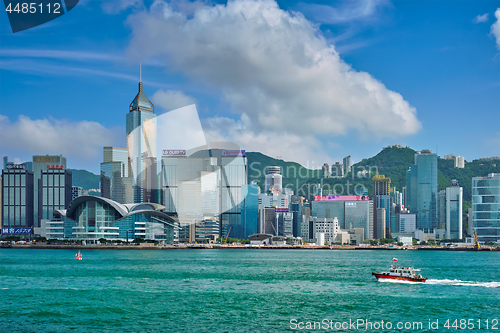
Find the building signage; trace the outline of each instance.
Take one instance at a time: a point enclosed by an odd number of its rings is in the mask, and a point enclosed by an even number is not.
[[[57,156],[52,157],[46,156],[42,156],[44,157],[35,157],[35,162],[40,163],[58,163],[60,162],[60,158]]]
[[[32,234],[32,228],[13,227],[2,227],[2,234],[14,234],[21,235]]]
[[[185,156],[186,154],[186,150],[163,150],[162,153],[165,156]]]
[[[289,212],[289,209],[287,208],[275,208],[275,212]]]
[[[245,150],[222,150],[222,156],[237,156],[242,155],[240,156],[245,156]]]
[[[47,165],[47,167],[46,165],[47,169],[64,169],[64,166],[62,165]]]
[[[314,201],[367,201],[369,200],[369,196],[314,196]]]
[[[19,169],[26,170],[26,165],[22,164],[8,164],[7,167],[7,169]]]

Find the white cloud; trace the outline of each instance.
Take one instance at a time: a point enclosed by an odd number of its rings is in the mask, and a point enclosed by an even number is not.
[[[307,15],[308,14],[313,16],[316,21],[329,24],[335,24],[361,20],[365,21],[370,18],[375,18],[381,8],[390,5],[390,1],[386,0],[358,0],[354,1],[350,0],[348,1],[341,2],[335,7],[326,5],[302,3],[298,5],[299,10]]]
[[[36,119],[34,120],[21,114],[16,122],[11,122],[6,115],[0,115],[0,148],[17,151],[22,151],[32,154],[62,154],[68,158],[68,162],[72,161],[79,162],[84,165],[88,165],[87,160],[99,159],[102,155],[102,146],[115,145],[119,142],[123,134],[113,129],[108,129],[98,123],[88,121],[72,122],[64,120],[57,120],[52,118],[44,119]]]
[[[368,73],[356,71],[341,59],[334,46],[328,44],[320,31],[301,14],[281,10],[275,1],[229,1],[227,5],[199,6],[190,18],[162,1],[156,1],[148,12],[141,12],[128,18],[134,35],[129,50],[129,55],[136,59],[163,56],[169,65],[169,69],[181,71],[193,79],[204,83],[213,88],[219,88],[230,105],[233,112],[245,116],[246,132],[253,134],[246,141],[247,146],[260,141],[263,137],[274,138],[281,145],[287,146],[287,142],[293,143],[296,138],[310,138],[300,143],[313,145],[316,135],[344,135],[353,130],[357,131],[356,136],[367,138],[395,137],[416,133],[422,127],[416,116],[416,111],[400,94],[390,90]]]
[[[491,27],[491,32],[494,36],[496,39],[497,48],[500,50],[500,8],[498,8],[495,12],[495,16],[497,20]]]
[[[473,21],[475,23],[483,23],[488,21],[488,18],[489,14],[487,13],[485,14],[476,16]]]
[[[117,14],[129,8],[130,7],[132,7],[136,9],[143,8],[144,6],[143,0],[113,0],[106,2],[102,3],[102,8],[105,13],[110,14]]]
[[[297,162],[308,168],[320,168],[323,163],[332,159],[322,150],[322,143],[312,135],[299,135],[269,131],[254,132],[247,126],[249,121],[248,117],[244,114],[241,120],[237,121],[226,117],[215,117],[207,119],[203,121],[205,135],[208,142],[232,142],[244,149],[248,151],[258,151],[270,156],[281,158],[285,160]]]
[[[153,103],[157,106],[161,107],[167,111],[173,110],[187,106],[192,104],[196,104],[196,100],[192,97],[184,94],[182,91],[174,90],[157,90],[152,97]]]

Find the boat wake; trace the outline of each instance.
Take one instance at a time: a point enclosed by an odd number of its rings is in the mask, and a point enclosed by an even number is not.
[[[500,288],[500,282],[483,282],[469,281],[465,281],[454,279],[455,280],[445,279],[440,280],[436,279],[428,279],[425,283],[408,281],[391,279],[379,279],[379,282],[393,283],[408,284],[416,284],[439,285],[462,286],[487,287],[485,288]]]
[[[483,282],[469,281],[465,281],[454,279],[455,280],[445,279],[441,280],[433,279],[428,279],[425,283],[427,284],[442,285],[467,286],[475,286],[480,287],[495,288],[499,288],[500,286],[500,282]]]

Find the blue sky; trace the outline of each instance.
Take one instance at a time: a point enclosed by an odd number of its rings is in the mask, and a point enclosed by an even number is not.
[[[399,144],[419,150],[431,149],[441,156],[451,154],[463,156],[467,160],[500,155],[500,27],[496,15],[499,1],[303,1],[256,1],[212,2],[116,0],[112,1],[82,0],[72,11],[44,25],[13,34],[5,12],[0,13],[0,155],[23,161],[35,154],[62,154],[68,158],[68,166],[98,172],[104,144],[125,147],[125,118],[129,104],[137,92],[140,60],[145,93],[155,103],[157,114],[195,103],[208,141],[227,141],[236,143],[248,151],[257,151],[314,166],[340,161],[349,154],[356,161],[374,155],[387,145]]]

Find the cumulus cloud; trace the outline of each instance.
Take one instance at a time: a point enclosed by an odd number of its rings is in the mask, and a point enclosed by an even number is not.
[[[397,137],[418,132],[421,127],[414,108],[398,93],[388,89],[379,81],[366,72],[357,71],[343,61],[333,45],[328,44],[320,30],[300,13],[282,11],[274,1],[230,1],[225,5],[198,5],[191,17],[162,1],[156,1],[148,11],[135,14],[128,19],[134,34],[129,49],[129,56],[138,59],[153,57],[164,57],[169,69],[182,72],[194,80],[220,90],[234,113],[245,116],[230,126],[236,126],[244,120],[247,132],[254,135],[246,141],[258,140],[264,136],[271,138],[289,138],[278,141],[286,145],[286,140],[293,142],[294,138],[309,138],[311,143],[316,135],[344,135],[355,130],[355,135],[367,138]]]
[[[16,122],[11,122],[6,115],[0,115],[0,148],[18,151],[24,151],[34,154],[61,154],[69,158],[81,162],[92,159],[100,158],[102,154],[102,147],[109,145],[116,145],[122,135],[115,130],[108,129],[98,123],[88,121],[72,122],[64,120],[57,120],[52,118],[44,119],[31,119],[25,115],[20,115]]]
[[[491,27],[491,32],[494,36],[496,40],[497,47],[500,51],[500,8],[498,8],[495,13],[495,16],[497,20]]]
[[[153,103],[157,106],[161,107],[167,111],[173,110],[187,106],[192,104],[196,104],[196,100],[192,97],[184,94],[182,91],[174,90],[157,90],[152,97]]]
[[[487,13],[485,14],[476,16],[473,21],[475,22],[473,23],[483,23],[488,21],[488,18],[489,14]]]
[[[264,131],[256,132],[249,128],[248,117],[244,114],[239,121],[225,117],[215,117],[203,120],[203,124],[204,132],[208,142],[232,142],[248,151],[258,151],[270,156],[279,157],[285,160],[297,162],[308,168],[318,169],[326,161],[332,160],[322,149],[322,144],[317,138],[312,135],[299,135],[288,133],[282,133],[270,131]]]

